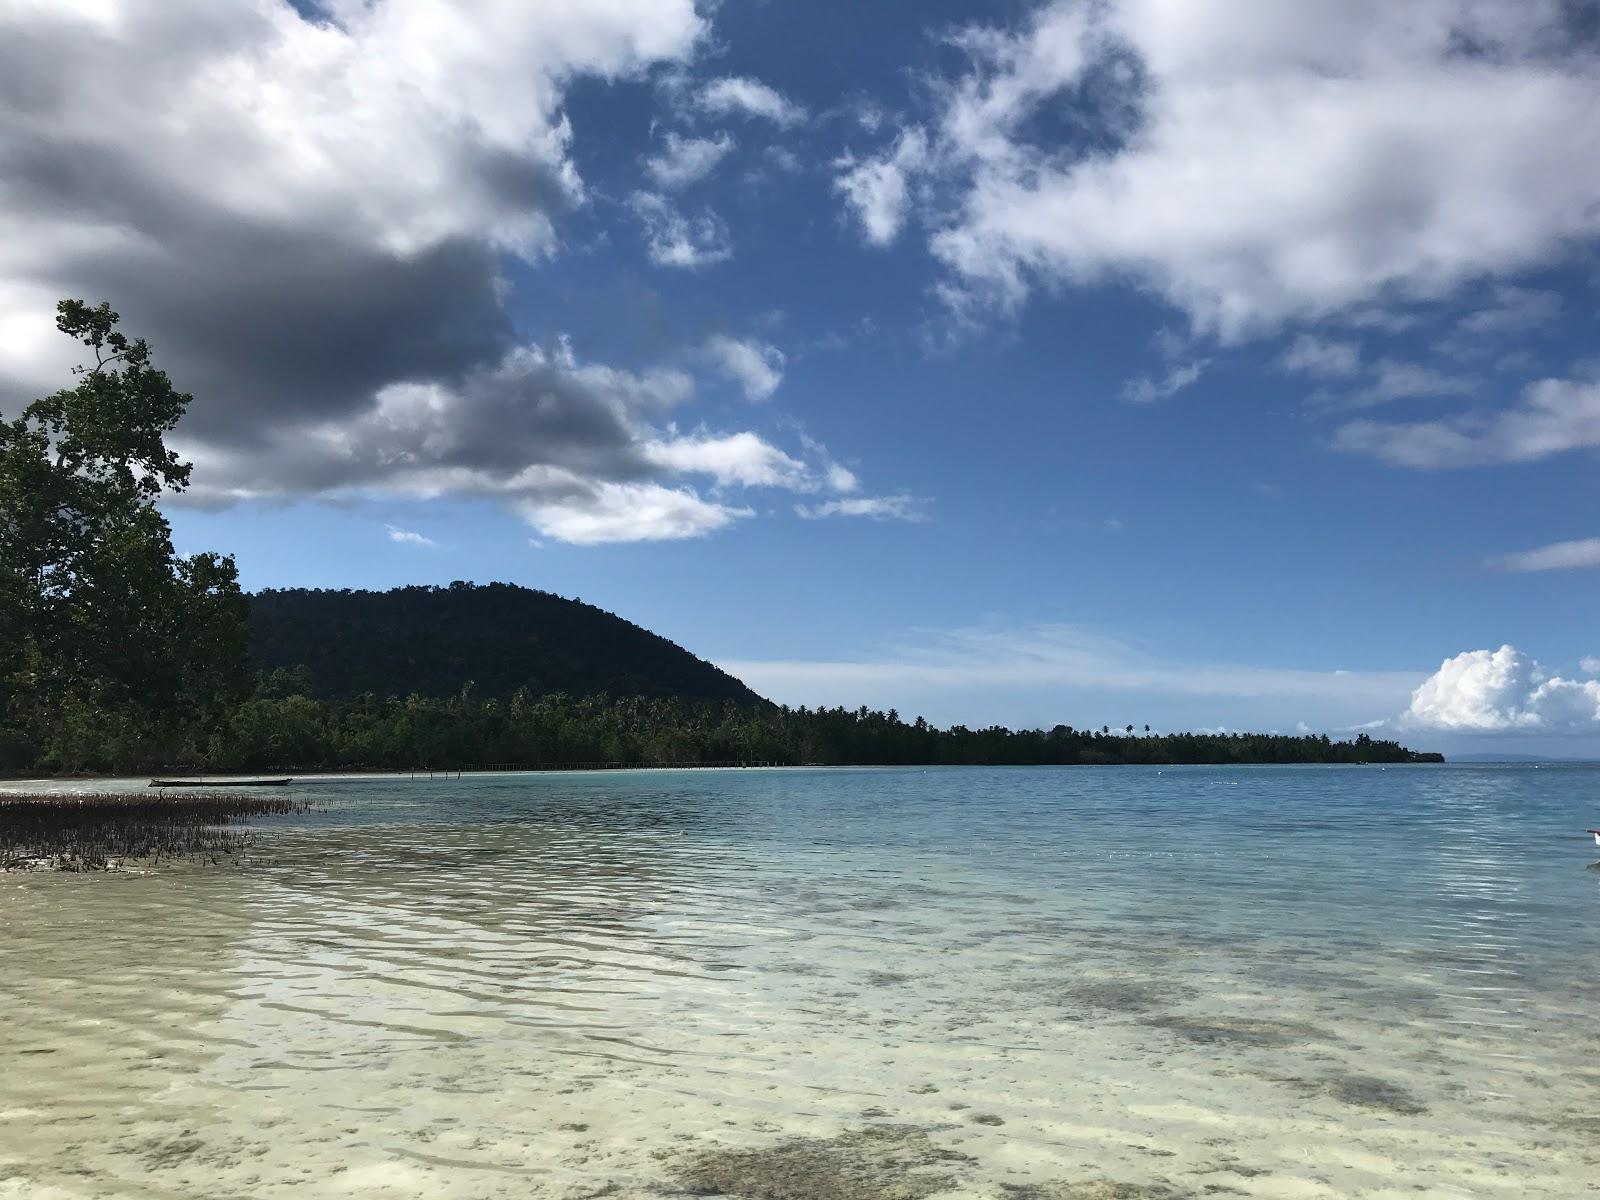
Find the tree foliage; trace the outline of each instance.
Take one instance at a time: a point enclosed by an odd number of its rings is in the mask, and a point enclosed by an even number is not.
[[[213,768],[241,771],[347,769],[691,765],[711,763],[965,765],[1405,763],[1438,759],[1362,734],[1352,741],[1335,741],[1321,735],[1219,734],[1128,735],[1081,731],[1062,725],[1046,730],[936,728],[920,718],[909,723],[892,711],[793,708],[671,698],[541,695],[519,692],[506,699],[479,696],[469,684],[453,697],[367,695],[340,701],[320,700],[299,692],[305,675],[284,671],[264,677],[255,697],[238,708],[210,745]]]
[[[164,444],[191,401],[152,363],[150,346],[121,332],[111,307],[68,300],[58,306],[57,327],[93,353],[94,362],[78,368],[76,385],[36,400],[0,429],[0,767],[76,766],[88,751],[118,766],[193,752],[248,686],[246,610],[232,558],[209,553],[179,559],[156,501],[187,486],[191,468]]]

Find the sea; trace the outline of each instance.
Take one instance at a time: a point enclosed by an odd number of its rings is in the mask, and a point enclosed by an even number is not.
[[[295,782],[308,813],[258,819],[243,862],[156,865],[107,874],[0,874],[0,1197],[56,1198],[752,1196],[761,1200],[1183,1200],[1190,1197],[1577,1197],[1600,1195],[1600,924],[1599,769],[1545,764],[1507,766],[750,769],[330,778]]]

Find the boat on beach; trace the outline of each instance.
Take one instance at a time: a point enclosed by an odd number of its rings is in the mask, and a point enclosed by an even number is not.
[[[237,779],[215,780],[193,779],[152,779],[148,786],[158,788],[185,788],[264,787],[285,787],[292,783],[292,777],[269,779]]]

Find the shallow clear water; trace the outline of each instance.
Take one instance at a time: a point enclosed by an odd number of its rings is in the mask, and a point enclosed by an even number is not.
[[[321,811],[263,821],[254,865],[104,876],[0,875],[0,1197],[561,1196],[654,1194],[707,1183],[756,1195],[1080,1197],[1578,1196],[1600,1192],[1600,871],[1580,832],[1600,818],[1600,771],[1581,767],[773,770],[334,780],[296,788]],[[813,1140],[801,1158],[749,1156],[796,1138]]]

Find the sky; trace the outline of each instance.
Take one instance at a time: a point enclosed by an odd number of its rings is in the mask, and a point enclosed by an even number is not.
[[[749,0],[0,0],[0,413],[69,382],[75,347],[52,328],[57,298],[107,299],[194,401],[173,442],[195,465],[193,487],[165,504],[179,552],[231,551],[246,586],[357,587],[501,579],[581,598],[661,633],[786,703],[888,706],[941,723],[1368,731],[1438,750],[1600,756],[1600,6],[1583,0],[1052,0],[979,4]]]

